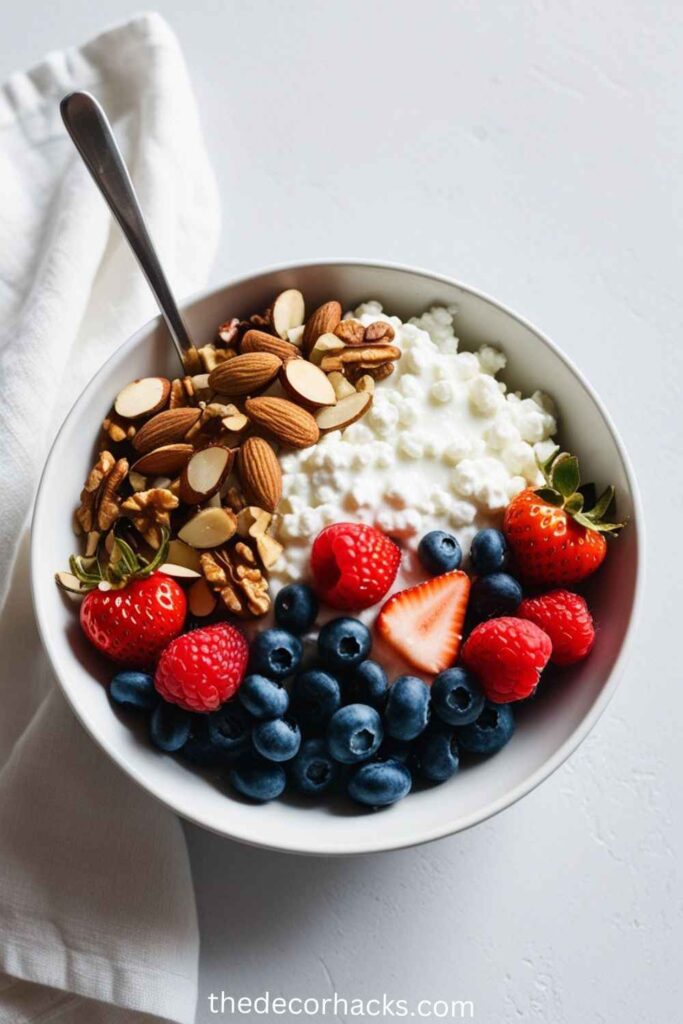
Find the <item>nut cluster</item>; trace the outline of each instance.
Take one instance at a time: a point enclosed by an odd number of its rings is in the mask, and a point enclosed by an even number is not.
[[[282,547],[271,534],[283,488],[278,449],[310,447],[326,432],[342,429],[365,414],[372,402],[375,383],[390,375],[400,354],[391,325],[380,320],[365,327],[355,319],[343,319],[339,301],[324,302],[306,318],[303,294],[290,288],[277,296],[270,307],[245,319],[233,318],[218,326],[215,342],[187,351],[183,375],[173,380],[155,376],[131,382],[119,392],[102,426],[101,450],[82,490],[74,521],[77,532],[85,535],[85,555],[106,560],[116,548],[114,540],[122,531],[137,550],[153,555],[170,533],[171,540],[163,571],[189,583],[188,601],[193,615],[204,618],[219,611],[243,618],[262,617],[270,608],[268,574],[282,554]]]

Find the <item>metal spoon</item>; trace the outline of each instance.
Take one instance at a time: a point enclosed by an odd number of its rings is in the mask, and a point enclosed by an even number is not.
[[[186,366],[187,352],[195,350],[160,263],[145,222],[130,176],[105,113],[93,96],[86,92],[72,92],[61,101],[60,110],[66,128],[91,175],[119,224],[144,273],[161,311],[182,364]]]

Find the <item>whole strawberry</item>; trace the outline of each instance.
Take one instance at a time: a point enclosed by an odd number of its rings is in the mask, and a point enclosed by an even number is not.
[[[518,616],[534,623],[546,632],[552,641],[552,649],[551,662],[559,666],[566,666],[577,662],[586,657],[592,648],[595,637],[595,629],[591,614],[585,601],[581,596],[562,589],[558,589],[538,597],[524,599],[517,610]]]
[[[514,557],[518,573],[526,583],[534,585],[576,584],[591,574],[603,563],[607,549],[605,534],[618,532],[625,524],[604,522],[604,518],[614,498],[614,488],[609,486],[591,509],[584,510],[584,495],[579,491],[580,479],[578,461],[575,457],[555,450],[541,467],[547,484],[539,489],[525,489],[511,501],[505,512],[503,530]]]
[[[477,676],[488,699],[497,703],[506,703],[527,698],[536,690],[541,674],[551,656],[552,644],[548,635],[532,622],[510,617],[488,620],[475,627],[462,648],[462,664]]]
[[[370,607],[383,598],[390,588],[396,576],[400,562],[400,550],[385,534],[374,527],[359,523],[337,523],[324,528],[314,542],[311,554],[311,567],[315,588],[321,600],[333,608],[343,610],[360,610]]]
[[[214,625],[197,629],[178,637],[169,644],[159,659],[154,680],[155,688],[164,700],[193,712],[211,712],[216,710],[236,692],[244,676],[248,659],[248,643],[240,631],[227,623],[219,623]]]

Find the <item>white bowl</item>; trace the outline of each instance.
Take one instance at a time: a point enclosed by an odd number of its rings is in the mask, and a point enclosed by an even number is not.
[[[130,718],[113,710],[104,685],[112,671],[83,640],[75,611],[53,583],[53,571],[66,565],[75,543],[70,524],[74,503],[92,461],[96,431],[117,391],[131,379],[161,372],[177,373],[176,357],[158,319],[144,326],[109,359],[78,399],[57,436],[43,474],[34,514],[32,544],[32,588],[41,637],[64,693],[85,728],[117,764],[151,794],[190,821],[228,837],[278,850],[317,854],[345,854],[394,849],[433,840],[483,821],[525,795],[554,771],[587,735],[613,694],[624,659],[639,592],[642,520],[636,484],[624,448],[600,400],[563,354],[537,330],[494,301],[450,279],[412,269],[363,262],[333,261],[276,268],[248,276],[190,302],[184,310],[195,341],[209,343],[219,322],[261,308],[282,288],[297,287],[304,291],[309,308],[334,296],[348,309],[368,298],[379,298],[387,310],[407,319],[434,304],[458,304],[457,332],[465,349],[490,341],[502,347],[508,358],[507,383],[530,392],[539,387],[553,395],[559,408],[562,445],[580,456],[584,478],[616,485],[620,516],[629,516],[629,524],[589,588],[589,597],[599,629],[594,651],[586,662],[550,682],[519,716],[514,740],[497,756],[462,771],[445,785],[414,793],[394,807],[375,815],[350,806],[285,799],[261,806],[242,802],[216,781],[151,748],[142,726],[131,728]]]

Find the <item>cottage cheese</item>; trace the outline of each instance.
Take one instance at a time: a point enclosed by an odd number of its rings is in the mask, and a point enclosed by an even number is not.
[[[377,386],[372,407],[361,421],[323,437],[317,446],[282,457],[283,494],[276,532],[286,551],[271,576],[275,590],[287,582],[306,578],[311,543],[319,531],[330,523],[353,520],[374,524],[399,541],[405,553],[397,586],[407,586],[419,576],[415,553],[420,537],[437,527],[454,532],[467,552],[474,533],[484,525],[499,525],[506,505],[524,487],[541,483],[536,457],[548,455],[557,425],[551,400],[539,391],[528,397],[509,392],[498,375],[506,366],[506,355],[488,344],[475,352],[461,352],[453,328],[455,309],[436,307],[407,323],[383,313],[380,302],[369,301],[350,314],[366,325],[380,319],[392,324],[402,355],[392,376]]]

